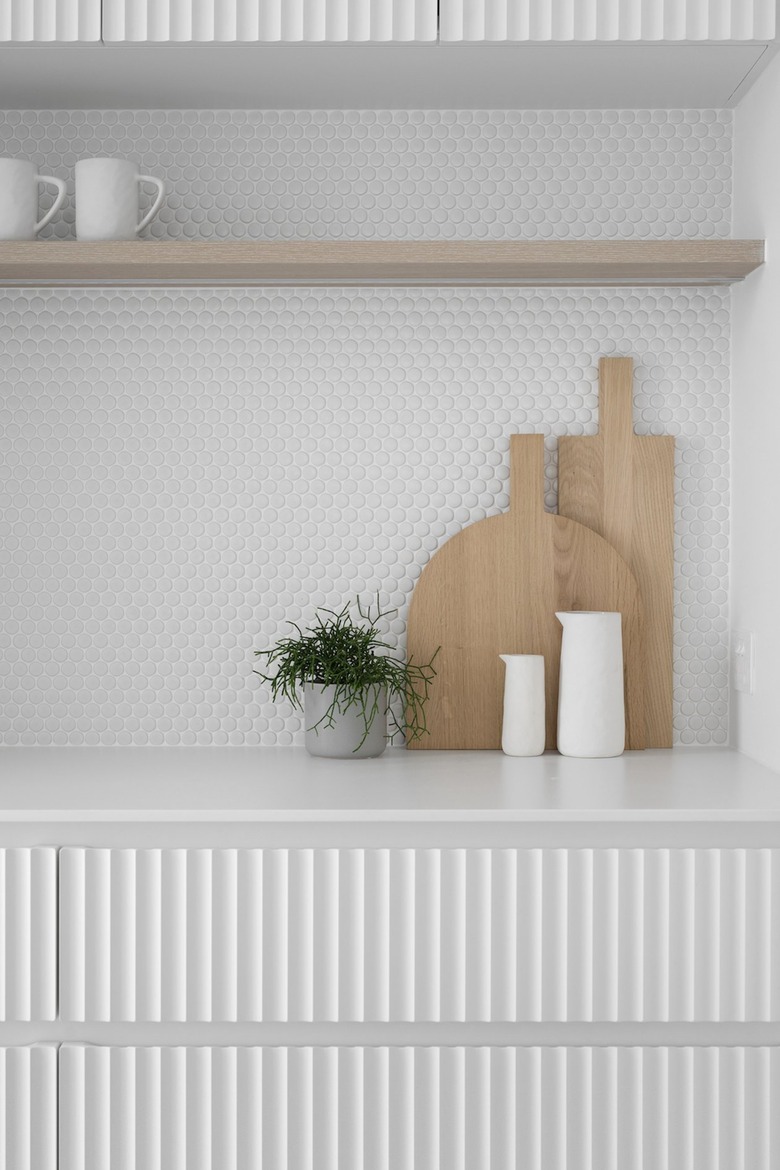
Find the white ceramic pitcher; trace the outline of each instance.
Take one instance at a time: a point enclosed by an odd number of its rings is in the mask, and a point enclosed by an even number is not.
[[[63,204],[66,194],[66,185],[64,181],[53,176],[39,174],[34,163],[27,160],[11,158],[0,158],[0,240],[31,240],[49,223]],[[43,183],[57,187],[57,195],[51,209],[38,221],[39,199],[38,186]]]
[[[161,208],[165,193],[164,184],[160,179],[139,173],[136,164],[130,160],[109,158],[91,158],[78,161],[75,166],[76,234],[78,239],[90,241],[107,240],[132,240],[152,221]],[[139,183],[150,183],[157,187],[157,195],[148,213],[139,221]]]
[[[511,756],[535,756],[544,753],[546,736],[545,719],[545,686],[544,657],[540,655],[508,655],[500,654],[500,658],[506,665],[501,746],[504,753]]]
[[[563,626],[558,709],[558,752],[567,756],[590,758],[614,757],[623,753],[625,746],[624,670],[622,644],[622,621],[620,613],[575,611],[555,614]]]

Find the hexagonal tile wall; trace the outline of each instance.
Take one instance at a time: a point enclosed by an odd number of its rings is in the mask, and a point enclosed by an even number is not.
[[[508,507],[508,434],[537,431],[548,436],[547,506],[556,505],[555,440],[560,433],[590,434],[596,430],[598,355],[629,353],[637,357],[636,424],[638,432],[678,436],[675,726],[679,744],[726,742],[727,668],[729,294],[718,290],[220,290],[19,291],[0,296],[0,568],[0,740],[6,744],[287,744],[301,740],[301,717],[286,706],[275,707],[253,673],[252,649],[269,647],[290,620],[308,621],[316,607],[376,593],[399,613],[388,625],[389,641],[403,648],[404,617],[415,580],[436,548],[463,525]]]
[[[137,160],[142,171],[165,178],[169,190],[162,213],[147,231],[152,238],[371,239],[673,238],[729,236],[731,219],[731,111],[123,111],[7,111],[0,113],[0,153],[29,158],[70,183],[71,201],[41,236],[64,238],[74,235],[73,166],[79,157],[119,155]]]
[[[514,429],[545,432],[549,439],[547,506],[555,506],[555,436],[596,430],[596,360],[601,353],[632,353],[638,360],[637,429],[678,435],[675,725],[678,743],[724,743],[727,735],[728,425],[729,298],[718,291],[464,291],[411,290],[18,292],[1,298],[0,371],[5,387],[0,416],[0,705],[0,743],[286,744],[300,739],[300,716],[275,706],[252,674],[252,648],[269,646],[289,620],[310,618],[315,606],[375,592],[400,611],[389,627],[390,640],[402,647],[406,607],[417,575],[434,550],[461,526],[506,506],[507,436]],[[125,155],[168,182],[166,205],[148,233],[155,238],[372,239],[643,238],[726,237],[730,231],[732,114],[727,111],[213,111],[6,111],[0,115],[1,153],[28,157],[70,181],[78,157]],[[73,236],[73,198],[44,235]]]

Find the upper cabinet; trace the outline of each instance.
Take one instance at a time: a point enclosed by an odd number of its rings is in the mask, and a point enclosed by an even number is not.
[[[51,43],[70,44],[99,43],[101,39],[101,0],[14,0],[0,0],[0,44],[44,44]],[[106,0],[109,6],[114,0]]]
[[[115,108],[152,109],[709,109],[735,106],[778,50],[775,0],[0,0],[0,108],[60,109]],[[87,45],[83,51],[56,54],[51,61],[31,60],[24,45]]]
[[[0,44],[50,44],[277,43],[426,43],[665,42],[769,42],[776,34],[776,0],[618,0],[296,0],[23,0],[0,1]]]
[[[775,0],[642,0],[439,0],[351,0],[167,0],[103,0],[103,40],[110,43],[290,43],[485,42],[765,42],[775,38]],[[92,15],[100,0],[31,0],[27,5],[9,4],[6,23],[15,18],[24,28],[8,39],[26,40],[100,39],[99,20]],[[74,21],[90,25],[90,35],[74,35]],[[42,29],[43,22],[57,28],[57,32]],[[33,28],[37,18],[42,28]]]
[[[775,38],[776,0],[672,0],[570,0],[440,0],[441,39],[446,42],[695,42],[766,41]]]
[[[109,43],[302,43],[435,42],[437,38],[437,0],[267,0],[168,0],[104,0],[103,39]]]

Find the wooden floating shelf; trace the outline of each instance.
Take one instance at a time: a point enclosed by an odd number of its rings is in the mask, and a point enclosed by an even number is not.
[[[81,242],[45,241],[0,243],[0,286],[213,286],[217,285],[370,286],[683,286],[726,285],[742,280],[764,262],[764,242],[760,240],[620,241],[462,242]]]

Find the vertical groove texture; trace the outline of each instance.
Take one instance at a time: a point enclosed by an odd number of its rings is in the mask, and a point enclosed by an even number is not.
[[[600,41],[712,41],[771,40],[775,37],[776,17],[774,0],[613,0],[441,0],[441,40],[446,41],[560,41],[577,42]]]
[[[101,42],[101,0],[0,0],[0,43],[74,43]]]
[[[0,6],[0,43],[99,42],[102,38],[109,43],[128,42],[436,42],[440,21],[442,41],[679,41],[772,40],[776,24],[774,0],[608,0],[442,0],[439,18],[436,0],[102,0],[92,0],[6,0]]]
[[[780,851],[769,849],[121,849],[65,848],[60,853],[61,906],[60,987],[62,1017],[72,1021],[770,1021],[780,1018]]]
[[[52,1021],[56,1015],[57,906],[57,856],[55,848],[38,847],[34,848],[0,848],[0,1021]]]
[[[27,1047],[0,1047],[0,1170],[54,1170],[57,1166],[57,1046],[41,1044]]]
[[[101,1048],[64,1045],[60,1052],[60,1170],[562,1170],[771,1170],[778,1165],[777,1113],[780,1048]]]
[[[103,38],[108,42],[391,42],[435,41],[437,37],[437,0],[165,0],[103,0]]]

